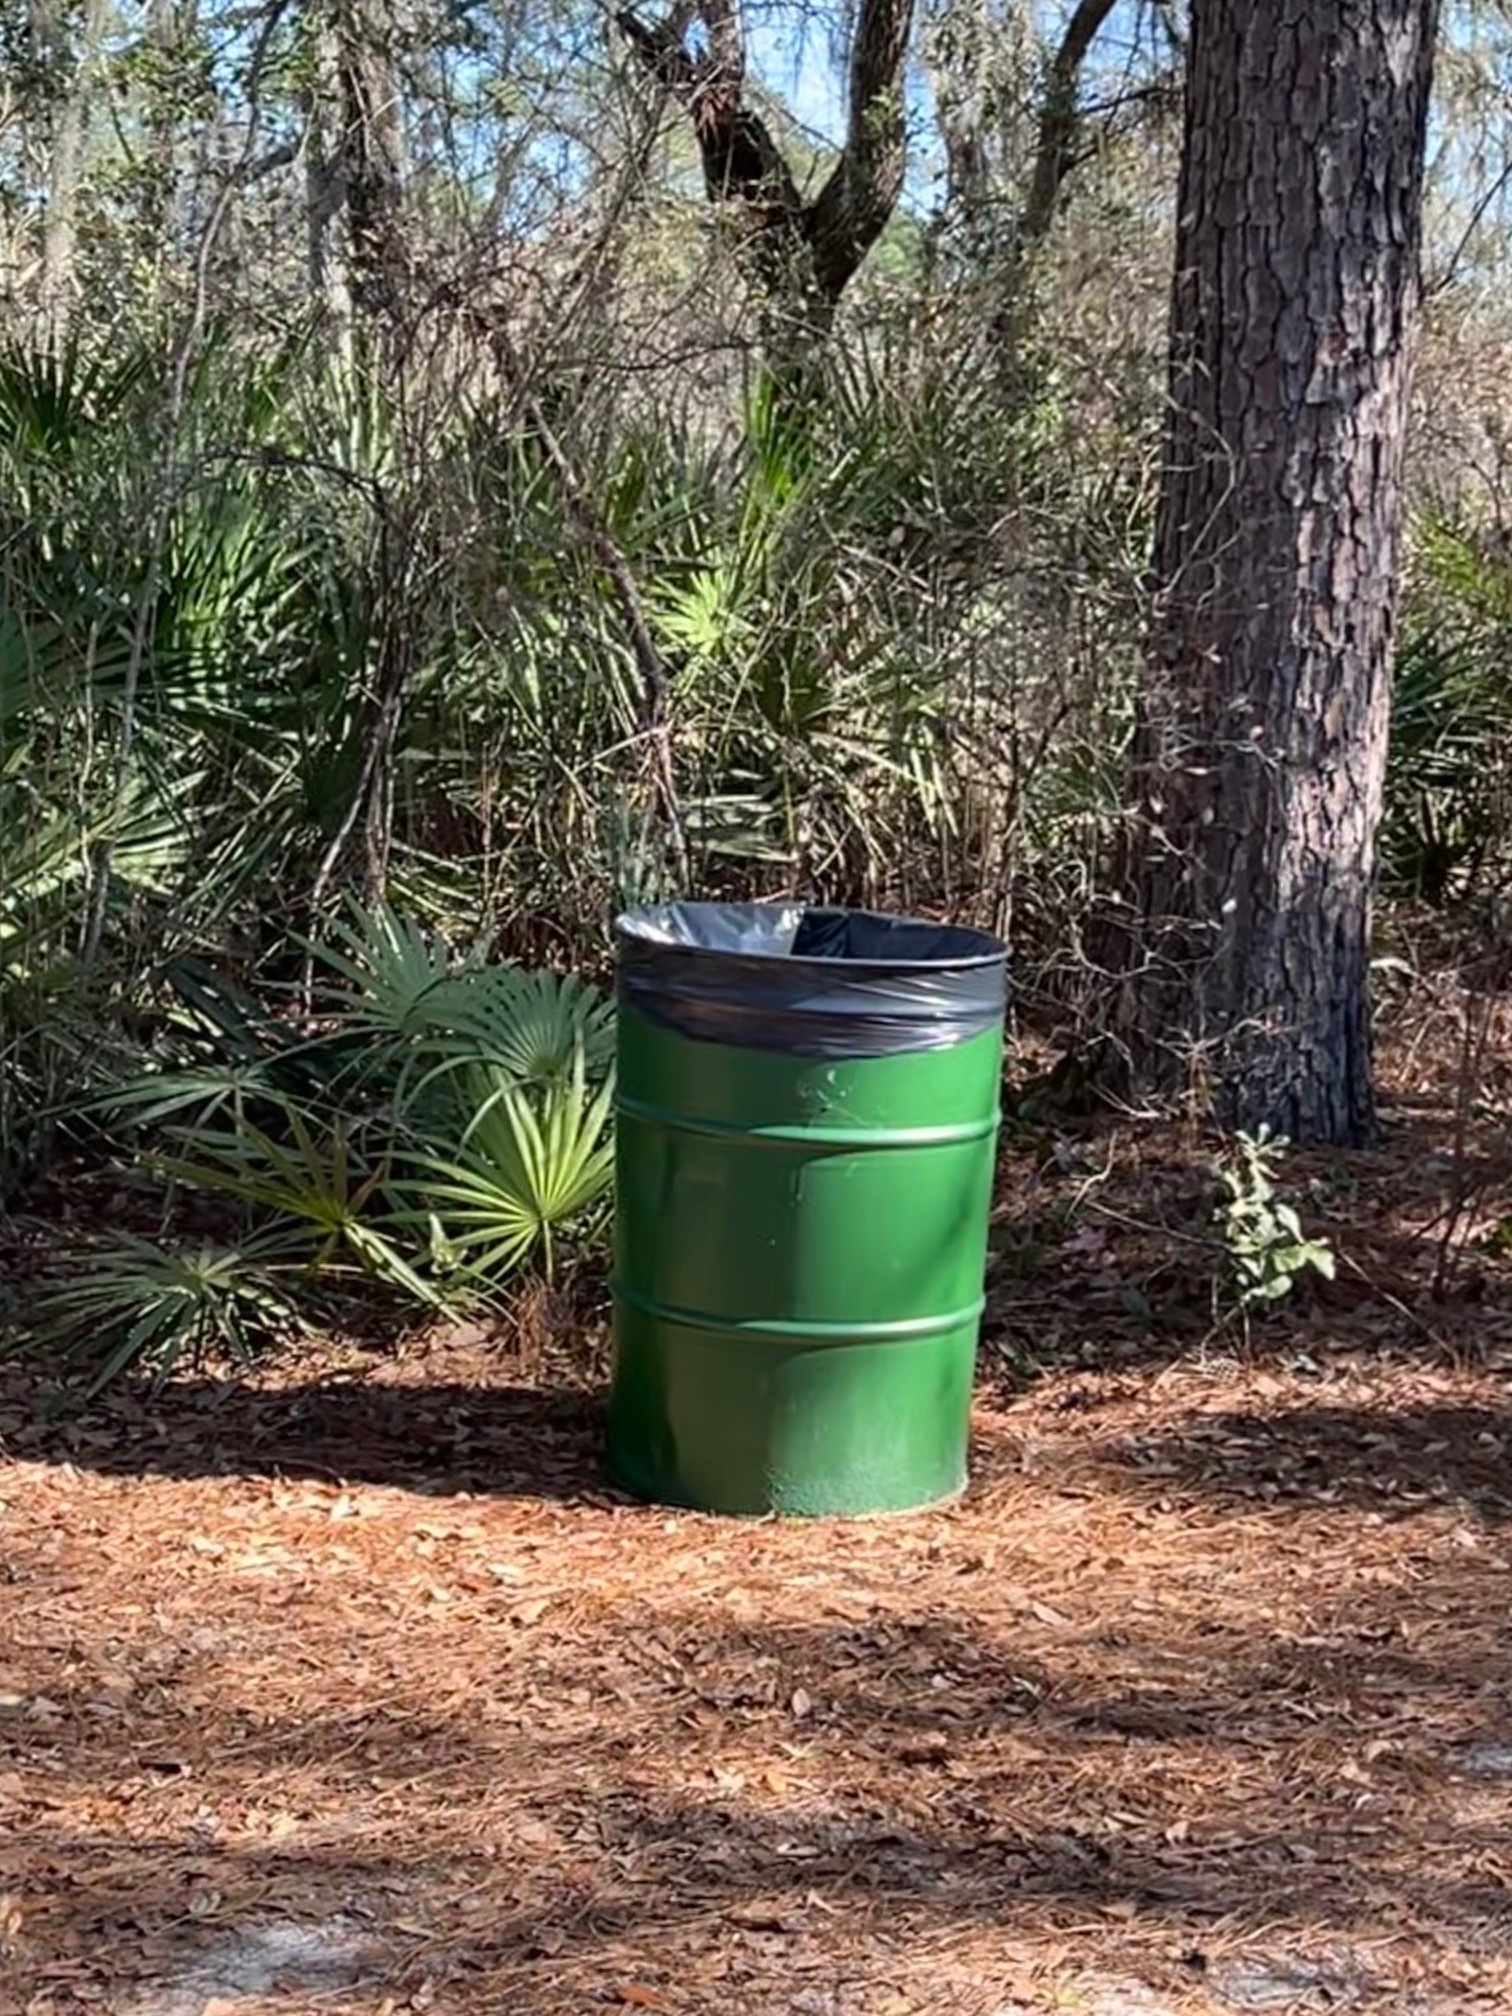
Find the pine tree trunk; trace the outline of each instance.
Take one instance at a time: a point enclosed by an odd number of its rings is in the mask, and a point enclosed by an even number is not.
[[[105,0],[85,0],[74,50],[70,50],[69,11],[58,4],[36,9],[33,24],[40,59],[52,73],[64,73],[50,105],[40,269],[38,293],[43,329],[51,339],[59,340],[71,316],[74,299],[79,197],[83,179],[90,107],[106,14]]]
[[[324,310],[327,334],[342,355],[350,354],[352,303],[348,266],[333,238],[345,200],[341,168],[338,47],[329,12],[324,9],[314,17],[310,28],[303,101],[306,125],[304,147],[305,216],[308,284],[311,297]]]
[[[341,122],[340,165],[350,266],[350,292],[356,308],[370,316],[396,318],[402,304],[406,264],[401,229],[401,198],[404,172],[401,91],[395,44],[398,30],[396,0],[335,0],[332,11],[337,88]]]
[[[1298,1140],[1354,1142],[1374,1126],[1368,991],[1370,894],[1386,752],[1412,324],[1416,314],[1424,147],[1438,0],[1194,0],[1173,298],[1171,393],[1154,553],[1155,607],[1135,755],[1138,808],[1129,843],[1120,1029],[1137,1080],[1161,1090],[1196,1091],[1230,1126],[1269,1126]]]

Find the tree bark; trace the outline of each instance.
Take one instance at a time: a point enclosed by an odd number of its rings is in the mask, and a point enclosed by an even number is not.
[[[1412,323],[1417,305],[1423,161],[1438,0],[1194,0],[1172,310],[1170,398],[1155,540],[1153,618],[1134,754],[1137,805],[1123,863],[1133,902],[1117,922],[1125,984],[1114,1028],[1136,1080],[1153,1089],[1197,1091],[1226,1124],[1320,1142],[1358,1143],[1374,1128],[1368,983],[1370,898],[1386,751]]]
[[[1017,253],[1022,260],[1028,258],[1048,234],[1053,224],[1062,187],[1075,161],[1081,119],[1078,98],[1081,73],[1096,38],[1112,11],[1116,0],[1080,0],[1069,17],[1050,64],[1037,129],[1033,178],[1019,227]]]
[[[346,353],[350,344],[352,309],[349,265],[332,239],[344,202],[340,138],[341,132],[338,47],[331,17],[323,8],[311,21],[304,98],[305,134],[303,151],[307,274],[311,298],[323,308],[328,330],[340,352]]]
[[[840,155],[804,220],[820,294],[827,302],[836,302],[891,218],[903,186],[906,164],[905,68],[912,17],[912,0],[860,0],[850,51],[847,133]]]
[[[181,100],[186,54],[193,46],[197,25],[197,0],[149,0],[143,41],[150,57],[144,113],[145,143],[143,151],[146,173],[141,209],[141,226],[145,247],[165,278],[171,269],[180,229],[179,140],[182,119]]]
[[[54,338],[60,337],[71,316],[74,295],[79,196],[83,178],[89,109],[106,17],[105,0],[86,0],[78,31],[77,54],[70,53],[67,9],[51,5],[36,9],[32,21],[40,59],[46,66],[56,94],[50,106],[45,209],[43,214],[39,298],[43,327]]]
[[[305,218],[307,269],[311,295],[324,305],[329,325],[340,348],[349,346],[357,319],[393,321],[405,296],[408,266],[403,229],[403,112],[397,56],[398,26],[393,0],[326,0],[309,17],[308,75],[303,91],[305,122]]]
[[[333,44],[339,112],[339,173],[344,199],[350,263],[350,293],[358,311],[394,316],[404,295],[407,263],[401,228],[404,138],[397,54],[397,25],[393,0],[332,0]]]
[[[620,9],[615,21],[646,73],[688,111],[699,147],[707,195],[714,202],[738,205],[746,223],[749,261],[761,287],[779,349],[800,355],[826,334],[843,291],[889,222],[901,193],[906,165],[905,67],[914,0],[860,0],[851,42],[846,140],[818,196],[806,203],[780,147],[747,94],[745,49],[734,0],[681,0],[662,23],[648,27],[630,7]],[[703,24],[707,52],[693,54],[686,37],[696,21]]]

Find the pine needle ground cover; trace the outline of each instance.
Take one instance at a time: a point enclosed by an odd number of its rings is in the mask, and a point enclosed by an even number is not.
[[[4,1369],[0,1476],[0,2008],[42,2016],[311,2016],[311,2011],[780,2016],[1223,2016],[1262,2010],[1497,2011],[1512,2004],[1512,1718],[1507,1710],[1506,1611],[1512,1580],[1512,1280],[1480,1232],[1435,1301],[1428,1293],[1446,1177],[1425,1153],[1408,1069],[1384,1146],[1329,1203],[1327,1166],[1297,1170],[1340,1268],[1252,1328],[1173,1342],[1130,1317],[1125,1280],[1141,1272],[1159,1316],[1176,1284],[1150,1280],[1194,1175],[1190,1143],[1152,1129],[1095,1194],[1084,1172],[1009,1150],[971,1492],[946,1513],[841,1526],[724,1522],[633,1505],[602,1484],[597,1396],[553,1377],[562,1311],[542,1301],[536,1335],[440,1332],[394,1355],[305,1345],[236,1386],[205,1375],[108,1393],[83,1414],[49,1413],[23,1364]],[[1031,1272],[1023,1252],[1052,1195],[1084,1199],[1072,1227]],[[1118,1144],[1104,1129],[1080,1142],[1094,1174]]]

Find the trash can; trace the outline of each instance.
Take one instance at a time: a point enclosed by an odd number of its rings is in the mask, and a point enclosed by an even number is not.
[[[618,920],[617,1189],[614,1262],[615,1362],[609,1414],[609,1463],[616,1480],[642,1497],[728,1514],[858,1515],[920,1507],[949,1499],[962,1489],[999,1114],[1006,952],[981,932],[866,913],[788,904],[686,904],[637,909]]]

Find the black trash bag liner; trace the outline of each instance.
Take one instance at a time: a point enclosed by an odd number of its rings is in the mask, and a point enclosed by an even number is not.
[[[1001,942],[983,932],[866,912],[786,903],[731,904],[683,903],[633,909],[617,920],[619,999],[637,1012],[686,1036],[741,1047],[831,1058],[868,1057],[950,1047],[998,1026],[1004,1014],[1007,952]]]

